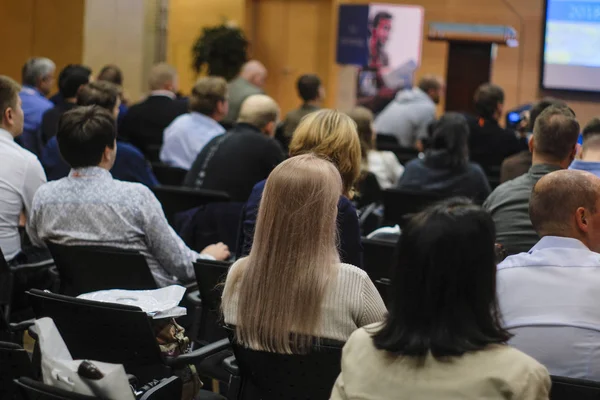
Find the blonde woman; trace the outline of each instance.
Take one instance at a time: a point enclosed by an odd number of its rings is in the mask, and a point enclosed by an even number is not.
[[[404,171],[404,167],[400,163],[394,153],[390,151],[380,151],[376,150],[375,141],[375,133],[373,125],[374,117],[372,112],[368,109],[364,107],[356,107],[347,114],[354,120],[357,125],[358,134],[360,138],[363,169],[374,174],[381,189],[387,189],[395,186]]]
[[[386,310],[381,298],[365,271],[351,265],[341,263],[336,245],[336,211],[343,184],[338,171],[333,164],[310,154],[291,158],[276,167],[267,180],[259,210],[253,246],[249,256],[239,260],[230,268],[223,293],[222,306],[225,323],[235,326],[237,342],[252,349],[287,354],[303,353],[309,350],[314,337],[346,341],[353,331],[367,324],[382,321]]]
[[[342,192],[339,198],[337,213],[338,234],[340,240],[339,253],[342,261],[362,268],[362,249],[358,219],[355,208],[351,201],[354,191],[354,187],[360,175],[361,165],[361,153],[360,142],[355,124],[349,116],[339,111],[324,109],[311,113],[303,118],[294,133],[289,149],[290,157],[308,153],[313,153],[332,162],[339,172],[342,178]],[[265,180],[255,185],[246,206],[243,224],[244,235],[241,255],[247,255],[250,251],[252,243],[258,208],[265,185]],[[294,203],[294,199],[290,196],[287,200]]]

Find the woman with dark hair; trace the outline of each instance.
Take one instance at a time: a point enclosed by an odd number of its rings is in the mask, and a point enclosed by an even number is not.
[[[450,112],[444,115],[437,121],[433,122],[431,144],[423,159],[415,159],[405,165],[405,170],[398,183],[398,188],[425,192],[432,192],[449,197],[454,196],[464,196],[470,198],[479,203],[483,202],[491,192],[487,178],[479,165],[469,162],[468,140],[469,134],[469,129],[467,121],[461,114]]]
[[[505,344],[511,335],[502,327],[496,296],[496,274],[495,231],[493,220],[483,209],[464,198],[452,198],[430,207],[413,218],[403,232],[398,245],[397,262],[389,306],[389,312],[384,322],[365,327],[354,332],[343,349],[342,371],[335,384],[331,400],[356,398],[367,399],[507,399],[520,400],[547,399],[550,387],[548,371],[532,358]]]

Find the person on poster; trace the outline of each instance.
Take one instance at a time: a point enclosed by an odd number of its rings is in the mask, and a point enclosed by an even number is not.
[[[369,43],[369,58],[368,67],[378,69],[389,67],[389,56],[385,50],[385,46],[389,39],[392,26],[392,15],[387,12],[379,12],[374,17],[371,24],[371,35]]]

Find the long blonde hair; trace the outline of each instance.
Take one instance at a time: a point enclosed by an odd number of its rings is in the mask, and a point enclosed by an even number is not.
[[[306,115],[301,121],[294,133],[289,148],[290,157],[302,154],[312,153],[329,160],[336,166],[342,178],[343,184],[343,195],[352,199],[354,186],[359,178],[361,169],[361,149],[356,124],[347,114],[334,110],[324,109]]]
[[[315,336],[321,320],[321,307],[327,288],[337,276],[339,260],[336,230],[337,204],[342,191],[342,184],[339,173],[333,164],[312,154],[291,157],[274,169],[268,177],[260,205],[251,254],[230,273],[223,292],[223,304],[229,301],[237,290],[238,295],[237,308],[236,335],[238,342],[251,348],[279,353],[303,353],[309,349]]]

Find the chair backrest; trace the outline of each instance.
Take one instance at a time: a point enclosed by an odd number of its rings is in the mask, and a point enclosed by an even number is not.
[[[391,284],[392,269],[394,264],[394,258],[396,253],[397,243],[391,241],[374,239],[362,238],[363,254],[363,267],[373,282],[380,293],[383,299],[387,302],[389,296],[388,292]]]
[[[400,189],[388,189],[383,191],[384,217],[385,224],[396,224],[404,226],[409,217],[430,205],[444,199],[446,196],[437,193],[413,191]]]
[[[183,185],[184,180],[188,171],[182,168],[174,167],[161,163],[153,162],[155,163],[151,163],[154,174],[161,185],[179,186]]]
[[[153,289],[157,287],[144,256],[136,251],[99,246],[69,246],[56,244],[47,242],[47,245],[54,259],[60,275],[61,285],[61,293],[73,296],[98,290],[115,289],[139,290],[148,289]]]
[[[15,385],[19,388],[23,399],[28,400],[95,400],[100,398],[82,395],[51,386],[45,384],[26,377],[23,377],[14,381]]]
[[[200,332],[198,336],[199,341],[210,343],[227,337],[227,333],[222,327],[220,322],[221,318],[220,306],[221,304],[221,296],[225,279],[231,263],[220,261],[203,260],[201,259],[194,262],[194,268],[199,289],[202,305]]]
[[[549,400],[600,400],[600,382],[591,381],[587,380],[570,378],[565,377],[551,376],[552,384]]]
[[[79,299],[33,289],[28,292],[36,318],[49,317],[53,319],[66,345],[74,359],[88,359],[112,363],[123,364],[127,372],[134,375],[143,383],[150,378],[161,378],[153,374],[165,372],[163,359],[147,314],[137,307]]]
[[[344,343],[322,339],[321,344],[313,347],[311,353],[300,355],[291,355],[252,350],[244,347],[232,341],[232,346],[239,369],[242,381],[240,387],[239,398],[246,400],[304,399],[319,400],[329,399],[333,385],[341,370],[341,354]]]
[[[0,318],[9,318],[9,310],[12,300],[13,278],[13,274],[10,269],[0,248],[0,312],[2,315]]]
[[[17,398],[17,389],[13,381],[21,377],[34,377],[34,372],[27,352],[20,346],[16,344],[8,342],[0,342],[0,399],[5,400],[12,400]]]
[[[218,202],[226,202],[230,201],[230,196],[225,192],[203,189],[195,189],[183,187],[167,186],[158,186],[151,189],[161,204],[164,212],[170,224],[173,225],[175,215],[179,212],[186,211],[209,203]]]

